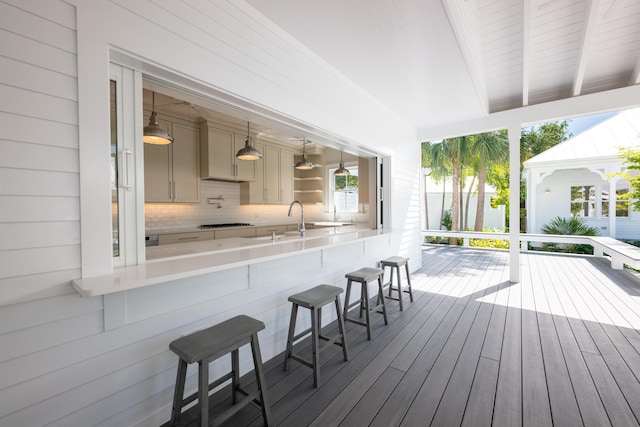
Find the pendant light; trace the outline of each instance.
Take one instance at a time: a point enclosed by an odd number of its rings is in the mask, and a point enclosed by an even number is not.
[[[335,176],[348,176],[350,175],[350,171],[344,167],[343,157],[343,153],[341,150],[341,158],[340,162],[339,167],[334,173]]]
[[[295,169],[302,170],[309,170],[313,168],[314,164],[310,161],[308,160],[306,150],[306,144],[307,140],[303,138],[303,148],[301,156],[301,160],[296,163],[294,167]]]
[[[144,127],[143,136],[143,142],[156,145],[165,145],[169,144],[173,142],[174,138],[168,134],[168,132],[158,125],[158,120],[157,115],[155,111],[155,92],[152,92],[152,111],[148,125]]]
[[[254,147],[253,143],[253,139],[250,135],[249,122],[247,122],[247,136],[245,140],[245,146],[237,152],[236,157],[241,160],[258,160],[262,158],[262,154]]]

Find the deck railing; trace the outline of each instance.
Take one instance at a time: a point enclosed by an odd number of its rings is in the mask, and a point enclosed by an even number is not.
[[[520,233],[519,238],[521,251],[527,251],[529,242],[560,244],[582,244],[594,246],[594,256],[610,258],[612,269],[623,269],[625,264],[637,270],[640,270],[640,248],[610,237],[540,234],[534,234]],[[476,239],[509,240],[509,234],[500,232],[453,231],[439,230],[422,230],[422,237],[439,237],[463,239],[463,246],[469,246],[470,239]]]

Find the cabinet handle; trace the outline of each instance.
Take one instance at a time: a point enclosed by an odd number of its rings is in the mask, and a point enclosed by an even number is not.
[[[168,193],[169,199],[173,199],[172,181],[168,181]]]
[[[133,155],[132,151],[128,150],[122,150],[122,161],[124,168],[122,176],[122,187],[129,191],[134,187],[130,184],[129,177],[129,158]]]
[[[177,199],[177,193],[175,183],[175,181],[172,181],[172,191],[173,197],[172,197],[174,200]]]

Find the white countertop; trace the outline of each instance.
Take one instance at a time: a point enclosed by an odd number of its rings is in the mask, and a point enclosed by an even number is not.
[[[144,264],[115,269],[113,274],[72,280],[73,287],[83,296],[96,296],[138,288],[227,269],[291,255],[297,251],[316,250],[390,233],[385,230],[360,229],[353,227],[337,228],[308,230],[305,238],[298,235],[281,235],[274,241],[269,238],[233,238],[156,246],[147,248],[147,257],[151,259]]]

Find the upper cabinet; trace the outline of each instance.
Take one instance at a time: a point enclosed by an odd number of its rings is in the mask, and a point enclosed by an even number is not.
[[[167,145],[160,145],[144,144],[145,202],[197,203],[200,199],[199,144],[199,135],[200,131],[197,125],[179,119],[175,119],[165,116],[158,115],[159,124],[169,132],[174,138],[174,142]]]
[[[246,182],[241,184],[241,204],[289,204],[293,199],[293,152],[285,148],[272,144],[256,144],[256,148],[263,154],[263,159],[256,161],[256,180],[252,182]]]
[[[225,180],[230,181],[254,181],[256,178],[256,161],[240,160],[236,158],[236,152],[243,147],[246,136],[235,132],[232,128],[228,128],[208,121],[202,121],[200,125],[201,151],[201,178]]]

